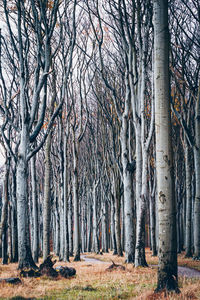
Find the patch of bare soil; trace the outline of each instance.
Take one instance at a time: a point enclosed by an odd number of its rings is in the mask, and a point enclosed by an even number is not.
[[[180,276],[184,276],[188,278],[200,278],[200,271],[187,267],[185,267],[179,266],[178,269],[178,275]]]

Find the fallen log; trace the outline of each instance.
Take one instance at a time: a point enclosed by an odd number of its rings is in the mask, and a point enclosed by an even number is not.
[[[76,270],[74,268],[70,267],[71,268],[60,266],[59,266],[54,269],[63,277],[68,278],[74,276],[76,274]]]
[[[12,278],[0,278],[0,282],[5,282],[11,284],[18,284],[22,283],[20,279],[21,278],[15,277],[17,278],[14,277],[10,277]]]
[[[41,275],[40,271],[32,269],[22,269],[20,273],[20,276],[23,277],[34,277],[36,278],[41,276]]]
[[[125,267],[121,265],[115,264],[113,260],[112,263],[113,264],[109,266],[106,270],[106,271],[119,270],[123,270],[124,272],[125,268]]]

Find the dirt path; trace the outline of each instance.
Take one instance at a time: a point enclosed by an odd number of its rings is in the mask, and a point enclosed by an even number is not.
[[[186,267],[178,266],[178,274],[179,276],[183,276],[189,278],[200,278],[200,271],[190,268]]]
[[[99,260],[99,259],[87,257],[86,255],[81,255],[81,260],[82,258],[85,262],[93,264],[91,263],[95,264],[108,263],[110,262],[108,262]]]
[[[189,278],[200,278],[200,271],[190,268],[186,267],[178,266],[178,275],[181,276]],[[107,263],[109,262],[102,261],[98,259],[94,258],[87,257],[87,255],[81,255],[81,259],[83,259],[86,263],[97,264]],[[154,265],[153,267],[158,267]]]

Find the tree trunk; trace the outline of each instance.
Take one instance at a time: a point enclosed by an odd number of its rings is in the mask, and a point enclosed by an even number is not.
[[[69,255],[72,256],[73,256],[73,212],[72,197],[71,192],[69,196],[69,200],[68,217],[68,225],[69,241]]]
[[[115,209],[115,234],[117,251],[117,255],[119,256],[123,256],[123,254],[121,242],[121,236],[120,219],[120,210],[121,204],[120,206],[121,199],[120,182],[120,178],[118,170],[114,175],[114,181],[113,183],[114,187],[114,191]]]
[[[93,250],[95,253],[99,253],[100,249],[99,243],[98,232],[97,215],[97,198],[96,191],[98,184],[99,183],[94,182],[93,185],[93,189],[92,193],[93,197],[93,247],[92,245]]]
[[[196,104],[195,126],[195,136],[196,144],[194,150],[195,173],[195,191],[194,212],[194,259],[199,260],[200,260],[200,80],[199,83],[199,87],[197,99]]]
[[[39,229],[38,210],[38,201],[36,183],[36,166],[35,164],[36,160],[35,155],[31,160],[31,174],[32,192],[32,198],[33,216],[33,250],[32,248],[33,258],[34,262],[36,263],[38,262],[39,254]]]
[[[190,165],[189,146],[187,141],[185,137],[185,171],[186,191],[186,222],[185,241],[185,248],[186,253],[185,256],[188,257],[192,257],[192,204],[191,185],[191,169]]]
[[[168,20],[168,1],[164,0],[155,0],[154,3],[154,55],[155,61],[154,66],[155,70],[154,74],[155,86],[155,115],[156,137],[156,161],[157,179],[158,201],[159,227],[159,246],[158,255],[159,255],[157,288],[156,291],[166,289],[167,291],[172,290],[178,291],[177,258],[176,224],[176,211],[174,185],[173,171],[172,142],[171,127],[169,75],[169,43]]]
[[[11,202],[8,207],[8,252],[9,262],[12,262],[13,261],[13,257],[12,242],[12,216],[11,218],[12,214],[12,211]]]
[[[111,242],[113,253],[113,255],[116,255],[117,253],[116,239],[115,230],[115,212],[114,203],[115,201],[114,196],[112,193],[111,200],[111,205],[110,220],[110,224],[111,238]]]
[[[18,268],[20,269],[27,268],[31,267],[36,268],[36,266],[33,260],[30,247],[29,231],[28,216],[28,201],[27,197],[28,193],[27,178],[27,172],[28,168],[27,163],[27,157],[26,159],[28,144],[28,125],[24,122],[23,127],[22,125],[21,139],[19,148],[19,152],[17,166],[17,182],[16,180],[17,186],[17,214],[18,236],[18,247],[19,263]],[[26,96],[21,95],[22,98]]]
[[[126,250],[125,249],[125,229],[124,214],[124,195],[122,195],[121,200],[121,225],[122,223],[121,230],[121,241],[122,251]]]
[[[121,152],[123,171],[124,198],[124,219],[125,241],[125,252],[126,262],[128,263],[132,263],[134,262],[135,254],[135,238],[134,233],[133,210],[133,202],[132,171],[130,167],[128,148],[128,112],[129,104],[128,106],[129,99],[129,95],[126,95],[126,106],[122,119],[122,126],[120,136],[121,146],[122,152]]]
[[[92,210],[91,199],[90,195],[88,195],[87,210],[87,233],[88,231],[87,238],[87,252],[91,252],[92,242]]]
[[[104,198],[105,199],[101,199],[103,200],[103,204],[102,213],[103,214],[102,219],[102,238],[103,236],[102,250],[103,252],[108,253],[108,204],[106,199]]]
[[[60,248],[59,257],[59,261],[61,261],[63,260],[64,248],[64,226],[63,211],[64,209],[63,196],[61,182],[60,180],[58,187],[58,196],[59,218],[59,226],[60,230],[59,232],[60,236],[59,241],[60,239]]]
[[[150,187],[151,183],[149,183],[149,190],[150,196],[149,205],[150,223],[150,234],[151,244],[152,252],[152,256],[157,256],[157,251],[156,234],[156,213],[155,196],[155,184],[156,178],[154,178],[153,181],[154,181],[153,186],[153,188]],[[153,175],[154,177],[156,176],[155,171]],[[150,172],[150,166],[149,168],[149,174]]]
[[[63,256],[64,261],[69,261],[69,243],[68,224],[68,168],[67,149],[67,133],[65,133],[64,140],[64,213],[63,217],[64,225],[64,258]]]
[[[51,177],[51,163],[50,159],[51,139],[51,135],[50,133],[46,140],[45,153],[45,169],[44,188],[44,196],[43,215],[43,260],[45,260],[50,253],[50,227],[51,207],[50,191]]]
[[[139,199],[138,198],[137,211],[137,216],[136,237],[135,258],[135,267],[141,266],[144,267],[148,266],[146,261],[145,254],[145,220],[146,206],[147,186],[147,152],[145,149],[143,152],[143,157],[142,178],[142,186],[141,195]]]
[[[6,156],[6,160],[5,165],[6,167],[4,180],[3,191],[3,204],[1,216],[0,238],[0,240],[1,244],[2,242],[2,264],[6,264],[8,263],[7,246],[7,240],[8,222],[8,213],[9,195],[9,181],[10,163],[10,157]]]
[[[12,212],[11,216],[12,222],[11,220],[12,232],[12,252],[13,252],[12,256],[13,260],[12,262],[17,262],[18,260],[18,239],[17,222],[17,208],[16,191],[16,168],[14,167],[12,171],[12,185],[11,190],[12,208]]]
[[[73,190],[74,210],[74,261],[80,261],[80,233],[79,208],[79,204],[78,185],[78,155],[76,147],[75,134],[74,132],[73,141]]]

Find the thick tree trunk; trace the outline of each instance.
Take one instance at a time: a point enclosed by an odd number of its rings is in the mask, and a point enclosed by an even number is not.
[[[127,89],[125,110],[122,117],[122,126],[120,135],[121,147],[122,150],[121,154],[123,170],[123,174],[124,196],[124,209],[125,243],[125,255],[127,263],[133,263],[135,256],[135,238],[134,233],[133,210],[133,190],[132,175],[132,171],[130,167],[128,147],[128,111],[130,98],[129,100],[129,93]]]
[[[169,43],[168,20],[168,0],[155,0],[154,3],[154,54],[155,61],[154,65],[155,69],[154,75],[155,83],[155,115],[156,137],[156,162],[157,178],[158,200],[159,228],[159,245],[158,256],[159,254],[157,291],[165,289],[178,291],[177,258],[176,224],[176,211],[174,185],[173,170],[173,164],[171,139],[172,139],[171,131],[170,108],[169,70]]]
[[[28,125],[24,122],[21,134],[21,139],[19,148],[19,152],[17,166],[17,213],[18,235],[18,247],[19,263],[18,268],[20,269],[28,267],[32,267],[35,268],[36,266],[33,260],[30,247],[29,233],[28,214],[28,199],[27,194],[28,196],[27,183],[27,171],[28,169],[26,155],[27,155],[28,141]]]

